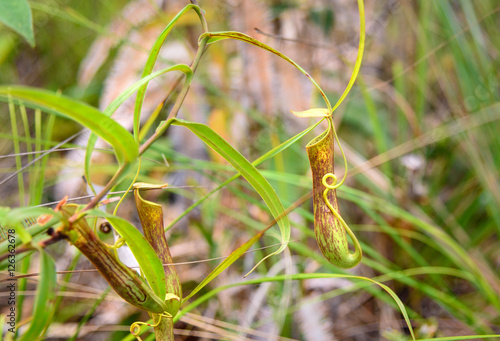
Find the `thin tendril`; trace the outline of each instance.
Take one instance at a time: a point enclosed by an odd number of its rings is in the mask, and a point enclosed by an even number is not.
[[[142,341],[142,340],[139,335],[140,335],[141,329],[140,325],[145,325],[149,327],[154,327],[158,326],[161,322],[161,318],[159,318],[157,322],[155,324],[151,324],[139,321],[137,321],[131,324],[130,328],[130,332],[138,341]],[[164,314],[159,314],[159,316],[167,318],[173,318],[173,316],[167,312],[162,313]]]
[[[337,180],[337,178],[334,174],[330,173],[327,173],[333,175],[335,178],[334,188],[330,188],[332,189],[336,189],[343,185],[346,179],[348,171],[348,166],[346,157],[338,137],[333,121],[333,120],[330,115],[328,118],[334,135],[334,137],[339,147],[344,163],[344,174],[342,179],[340,183],[336,184]]]
[[[341,184],[337,184],[337,177],[332,173],[328,173],[323,176],[322,181],[323,185],[325,186],[325,190],[323,192],[323,197],[324,201],[334,216],[339,221],[346,231],[351,238],[355,247],[355,253],[353,254],[349,253],[351,256],[355,254],[360,250],[360,246],[358,241],[356,237],[352,231],[344,220],[337,211],[333,207],[330,202],[327,195],[329,191],[338,188]],[[328,184],[328,179],[331,178],[333,180],[332,184]]]
[[[115,242],[113,245],[103,242],[106,247],[113,250],[114,254],[117,258],[119,258],[118,253],[118,249],[125,245],[126,241],[123,237],[119,237]]]
[[[360,36],[358,48],[358,52],[353,71],[349,82],[346,88],[341,96],[331,111],[331,115],[343,101],[346,97],[350,91],[356,79],[360,69],[364,51],[365,45],[366,36],[365,27],[365,19],[364,4],[363,0],[358,0],[359,17],[360,29]]]
[[[116,250],[123,246],[126,242],[124,238],[120,237],[121,238],[118,238],[112,247],[112,248]]]
[[[142,158],[140,156],[138,159],[138,168],[135,176],[133,180],[121,198],[117,204],[113,212],[113,215],[117,215],[117,211],[122,202],[133,186],[137,179],[140,171],[141,166],[141,162]]]

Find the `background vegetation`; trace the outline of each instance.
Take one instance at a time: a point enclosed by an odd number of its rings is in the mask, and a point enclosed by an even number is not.
[[[349,272],[333,267],[319,253],[312,231],[312,202],[307,201],[289,214],[293,229],[288,252],[268,259],[247,279],[242,278],[261,258],[278,248],[275,230],[268,231],[259,247],[250,252],[196,296],[196,306],[175,325],[178,340],[210,339],[407,340],[409,332],[393,299],[377,287],[341,278],[312,278],[258,284],[259,277],[311,273],[353,274],[374,278],[392,288],[405,305],[419,339],[500,333],[500,249],[498,239],[500,223],[499,52],[500,5],[495,1],[446,0],[409,2],[387,0],[366,3],[367,43],[361,74],[349,97],[335,113],[334,120],[349,163],[347,183],[338,190],[340,210],[362,244],[364,255],[362,264]],[[148,52],[160,31],[186,2],[32,0],[36,48],[4,26],[0,28],[0,84],[22,84],[53,90],[103,108],[128,85],[139,78]],[[185,294],[189,292],[227,255],[272,221],[265,207],[245,180],[238,179],[213,195],[179,221],[175,221],[188,207],[235,173],[233,168],[187,132],[175,127],[146,153],[139,181],[170,184],[168,188],[148,192],[148,198],[164,205],[166,225],[175,222],[167,236]],[[291,116],[288,110],[304,110],[322,103],[306,78],[281,59],[252,46],[230,41],[212,46],[204,56],[179,117],[208,124],[252,161],[316,121]],[[198,2],[206,11],[211,30],[239,30],[265,42],[290,56],[318,80],[333,103],[340,96],[350,77],[358,43],[358,15],[355,1],[205,1]],[[148,316],[120,300],[96,272],[65,273],[58,277],[58,308],[46,339],[118,340],[129,338],[129,325]],[[12,179],[0,183],[1,206],[53,204],[67,194],[72,198],[87,194],[82,185],[83,156],[70,149],[85,140],[72,139]],[[67,120],[2,104],[0,133],[1,169],[4,180],[43,151],[73,136],[81,127]],[[304,147],[314,133],[259,167],[287,207],[311,190],[310,170]],[[162,64],[190,63],[201,30],[195,14],[184,17],[161,52]],[[89,262],[62,243],[47,248],[55,258],[57,271],[93,269]],[[176,79],[165,77],[151,85],[143,112],[153,111]],[[116,169],[116,162],[103,153],[93,161],[92,173],[95,184],[102,184]],[[20,296],[25,295],[23,318],[28,317],[37,279],[20,280]],[[138,223],[132,200],[123,203],[118,214]],[[130,128],[132,118],[125,104],[117,121]],[[37,273],[36,262],[23,262],[25,273]],[[340,156],[335,171],[341,176],[344,171]],[[254,285],[237,285],[247,280],[257,280]],[[160,111],[153,128],[166,114]],[[173,105],[167,98],[167,109]]]

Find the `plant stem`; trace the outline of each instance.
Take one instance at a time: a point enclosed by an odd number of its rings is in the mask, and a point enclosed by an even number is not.
[[[209,32],[207,20],[206,22],[206,16],[205,18],[204,12],[198,4],[196,0],[191,0],[190,2],[195,5],[199,7],[201,16],[200,16],[203,32],[204,33]]]
[[[69,219],[69,223],[72,224],[77,220],[81,213],[91,209],[95,207],[99,202],[110,190],[116,183],[124,171],[128,168],[129,164],[123,164],[108,183],[82,210],[76,213]]]
[[[189,90],[190,86],[190,83],[185,83],[169,115],[163,125],[159,126],[153,135],[140,147],[139,152],[140,157],[169,127],[172,119],[176,118],[179,111]],[[206,36],[200,43],[200,44],[195,57],[190,67],[191,67],[194,75],[200,62],[202,56],[205,51],[208,39]]]
[[[173,326],[173,318],[158,314],[153,314],[153,324],[155,325],[154,330],[156,341],[174,341]]]
[[[165,105],[165,104],[175,90],[179,85],[181,81],[184,76],[184,74],[180,74],[176,79],[165,96],[164,98],[154,111],[149,117],[145,124],[141,127],[139,134],[139,141],[142,142],[148,130],[157,118],[161,110]]]
[[[186,83],[182,89],[176,102],[169,115],[167,119],[171,119],[176,117],[184,100],[191,85]],[[191,68],[194,74],[196,71],[202,56],[205,51],[206,45],[207,45],[208,37],[204,37],[200,43],[195,57],[192,63]]]

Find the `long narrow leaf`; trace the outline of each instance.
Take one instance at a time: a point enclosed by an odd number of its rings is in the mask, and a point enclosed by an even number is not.
[[[134,140],[132,136],[124,127],[105,115],[97,109],[82,102],[45,90],[35,88],[20,86],[2,86],[0,89],[0,98],[10,96],[13,98],[53,113],[67,117],[79,123],[98,135],[109,143],[114,149],[117,158],[120,163],[131,163],[138,157],[138,145]]]
[[[9,110],[13,139],[14,151],[16,155],[15,159],[16,163],[16,167],[18,183],[18,191],[20,199],[20,206],[25,206],[25,201],[24,180],[22,163],[20,153],[19,135],[17,127],[17,122],[14,103],[9,99]]]
[[[284,212],[284,208],[274,189],[258,170],[241,154],[235,149],[224,139],[208,126],[203,124],[190,122],[178,119],[173,119],[171,124],[183,126],[189,129],[211,148],[223,157],[237,169],[260,195],[270,210],[272,215],[276,220],[280,228],[281,236],[281,247],[267,257],[275,255],[283,251],[286,247],[290,239],[290,222],[287,216],[280,216]]]
[[[33,47],[35,46],[35,41],[33,28],[31,8],[27,0],[0,0],[0,22],[10,27],[18,33]]]
[[[223,271],[238,259],[242,255],[257,241],[261,238],[264,233],[269,227],[261,231],[244,244],[234,251],[221,263],[194,289],[191,292],[184,300],[183,298],[183,303],[200,291],[204,287],[210,282],[214,279]]]
[[[398,306],[403,316],[410,331],[413,340],[415,340],[415,336],[405,306],[392,289],[380,282],[367,277],[341,274],[317,273],[301,273],[303,274],[286,275],[282,275],[271,277],[258,278],[242,282],[219,287],[204,295],[184,308],[173,320],[177,321],[184,315],[196,307],[201,303],[207,300],[222,291],[237,286],[257,284],[268,282],[282,282],[286,280],[303,280],[308,279],[331,278],[345,278],[370,282],[379,286],[391,296]]]
[[[110,117],[133,93],[153,79],[168,72],[175,71],[182,71],[186,76],[186,82],[190,82],[193,75],[192,70],[186,64],[178,64],[168,68],[160,70],[141,79],[122,92],[117,98],[113,100],[103,112],[104,116]],[[95,193],[90,175],[90,166],[91,158],[98,136],[93,132],[89,137],[87,144],[85,159],[84,170],[87,181],[91,190]]]
[[[203,24],[203,19],[200,8],[197,5],[189,4],[182,9],[169,23],[164,30],[160,33],[151,50],[144,68],[142,76],[143,80],[147,76],[151,74],[163,44],[172,29],[177,22],[185,13],[191,9],[195,10]],[[143,83],[137,93],[134,111],[133,127],[134,137],[138,142],[139,136],[139,129],[140,117],[142,106],[149,81]],[[187,84],[190,84],[191,78],[186,79]]]
[[[56,218],[56,220],[49,221],[51,223],[55,223],[62,217],[57,213],[50,209],[41,207],[23,207],[19,208],[11,209],[7,207],[0,207],[0,225],[4,228],[12,228],[16,229],[16,233],[25,244],[31,242],[32,236],[29,230],[26,230],[22,223],[25,219],[29,219],[33,217],[37,217],[44,214]],[[5,249],[2,247],[5,243],[0,243],[0,255],[7,251],[7,244],[5,244]],[[46,227],[50,226],[48,223]]]
[[[166,284],[165,275],[162,263],[151,246],[144,237],[134,226],[124,219],[105,213],[102,210],[94,209],[87,212],[90,214],[106,218],[116,231],[123,237],[139,264],[154,293],[163,300],[165,299],[166,291]]]
[[[332,112],[341,104],[346,97],[350,91],[356,79],[360,69],[365,46],[365,38],[366,34],[365,27],[365,21],[364,4],[363,0],[358,0],[359,17],[360,33],[360,37],[359,41],[357,57],[355,63],[349,82],[346,88],[341,96],[333,107]]]
[[[221,40],[228,39],[233,39],[242,41],[256,46],[266,50],[276,55],[290,63],[294,66],[308,78],[313,84],[320,93],[328,107],[328,112],[332,113],[332,108],[330,103],[326,95],[319,85],[312,77],[312,76],[299,65],[287,56],[275,49],[245,34],[239,32],[233,31],[226,31],[222,32],[209,32],[202,34],[199,38],[199,43],[208,36],[209,38],[207,44],[211,44]]]
[[[180,71],[186,75],[187,82],[190,82],[193,76],[193,72],[189,66],[184,64],[177,64],[170,67],[166,68],[145,76],[135,83],[130,86],[121,93],[117,98],[113,100],[103,112],[107,116],[111,116],[119,107],[122,104],[135,92],[146,84],[153,79],[159,76],[172,71]]]
[[[333,107],[333,109],[323,90],[307,72],[295,62],[287,56],[271,47],[243,33],[233,31],[217,32],[208,32],[201,35],[199,39],[199,44],[205,37],[209,37],[207,44],[211,44],[224,39],[233,39],[243,41],[269,51],[290,63],[296,67],[300,71],[307,76],[320,93],[328,107],[328,112],[331,114],[344,100],[350,91],[355,81],[360,69],[365,45],[365,25],[364,0],[358,0],[358,4],[360,23],[360,36],[358,48],[358,52],[354,67],[348,85],[341,96]]]
[[[500,338],[500,334],[496,334],[496,335],[470,335],[458,336],[444,337],[432,338],[418,339],[415,341],[453,341],[474,340],[483,339],[496,338]]]
[[[252,165],[256,167],[257,166],[281,152],[285,150],[319,125],[323,121],[319,121],[313,125],[284,142],[272,149],[267,152],[252,162]],[[237,173],[227,180],[222,183],[190,206],[180,215],[165,228],[165,231],[169,229],[195,208],[203,202],[214,193],[227,185],[241,176],[241,174]]]
[[[50,322],[54,311],[56,296],[56,270],[54,261],[45,251],[41,250],[40,253],[40,279],[38,283],[31,322],[29,329],[22,336],[20,340],[23,341],[30,341],[35,340],[39,337]]]

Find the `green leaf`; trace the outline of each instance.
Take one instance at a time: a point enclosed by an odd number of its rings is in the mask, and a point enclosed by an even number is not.
[[[0,226],[5,229],[14,228],[16,233],[21,239],[24,244],[31,242],[31,236],[26,230],[18,218],[13,218],[9,207],[0,207]]]
[[[142,78],[143,78],[151,74],[163,44],[172,29],[177,22],[185,13],[191,9],[195,10],[203,24],[203,19],[200,8],[197,5],[189,4],[180,11],[176,15],[159,35],[152,48],[149,55],[143,71]],[[141,111],[148,83],[146,81],[137,92],[136,100],[134,110],[133,130],[134,134],[134,137],[138,142],[139,138],[139,127]],[[186,73],[187,78],[185,83],[190,84],[192,76],[192,70],[188,67],[191,74]]]
[[[273,157],[279,153],[285,150],[300,139],[319,125],[323,120],[318,121],[318,122],[301,132],[267,152],[251,163],[256,167],[265,161]],[[237,173],[227,180],[222,183],[204,196],[194,203],[189,207],[185,210],[165,228],[165,231],[169,229],[195,208],[216,192],[241,176],[241,174]]]
[[[36,292],[35,300],[33,308],[33,313],[29,329],[21,336],[21,341],[27,341],[36,340],[42,333],[51,321],[54,312],[56,296],[56,268],[53,259],[44,251],[40,249],[40,278]]]
[[[0,0],[0,22],[1,22],[15,31],[19,34],[33,47],[35,46],[35,42],[33,28],[31,8],[26,0]]]
[[[177,64],[170,67],[163,69],[151,74],[145,76],[135,83],[130,86],[126,89],[114,100],[108,106],[103,112],[108,117],[112,115],[119,107],[122,104],[134,93],[140,88],[145,86],[148,82],[157,77],[166,73],[173,71],[181,71],[186,75],[186,79],[190,82],[193,76],[193,72],[189,66],[184,64]]]
[[[121,164],[134,162],[138,155],[138,145],[134,140],[132,136],[124,127],[105,115],[97,109],[82,102],[45,90],[21,86],[2,86],[0,89],[0,97],[13,98],[50,112],[67,117],[79,123],[98,135],[109,143],[114,149],[117,159]]]
[[[494,335],[469,335],[455,336],[445,337],[431,338],[419,339],[416,341],[457,341],[470,340],[474,340],[492,338],[499,338],[500,334],[496,334]]]
[[[313,84],[320,93],[328,107],[328,112],[332,112],[330,103],[326,95],[319,85],[312,77],[312,76],[299,65],[287,56],[275,49],[245,34],[239,32],[231,31],[225,31],[221,32],[208,32],[201,35],[198,40],[199,44],[207,37],[209,37],[207,44],[211,44],[225,39],[233,39],[238,40],[254,45],[270,52],[276,55],[290,63],[294,66],[308,78]]]
[[[16,235],[20,237],[23,243],[26,244],[30,242],[32,238],[32,236],[28,229],[27,231],[22,223],[26,219],[30,219],[44,214],[52,216],[55,219],[51,219],[49,223],[54,224],[58,222],[61,218],[60,214],[48,208],[38,207],[23,207],[19,208],[11,209],[7,207],[0,207],[0,224],[4,229],[13,228],[16,230]],[[5,250],[2,249],[3,242],[0,247],[0,254],[2,254]],[[48,223],[47,226],[51,226]]]
[[[365,47],[365,39],[366,35],[365,28],[365,21],[364,4],[363,0],[358,0],[359,21],[360,37],[358,47],[358,51],[355,63],[349,82],[341,96],[333,107],[330,112],[333,113],[336,109],[343,101],[347,96],[351,89],[356,79],[360,69]]]
[[[134,226],[124,219],[106,213],[98,209],[95,209],[87,211],[88,214],[106,218],[113,227],[125,240],[140,266],[142,271],[154,293],[163,300],[166,294],[166,284],[165,275],[162,263],[151,246],[144,237]]]
[[[273,188],[260,172],[241,154],[219,135],[208,126],[203,124],[190,122],[178,119],[173,119],[170,124],[183,126],[189,129],[211,148],[233,165],[258,193],[269,208],[274,218],[277,222],[279,226],[281,234],[281,244],[280,248],[265,258],[278,254],[285,249],[290,239],[290,222],[287,216],[281,216],[284,211],[284,208],[279,198]],[[259,265],[263,260],[256,264]]]
[[[5,326],[6,326],[6,314],[2,314],[4,313],[0,314],[0,325]],[[0,334],[0,341],[3,341],[3,334]],[[7,328],[9,328],[8,326]]]
[[[109,118],[131,95],[150,81],[159,76],[168,72],[175,71],[182,71],[186,76],[186,82],[191,81],[193,74],[191,68],[184,64],[178,64],[168,68],[160,70],[141,79],[126,89],[112,102],[108,106],[102,113]],[[85,157],[85,175],[91,190],[95,193],[92,183],[90,180],[90,168],[91,156],[97,141],[97,135],[93,133],[89,137]]]
[[[207,37],[209,37],[207,44],[211,44],[224,39],[233,39],[243,41],[266,50],[276,55],[292,64],[300,71],[307,76],[320,93],[328,107],[328,112],[331,114],[344,100],[350,91],[360,70],[365,44],[365,21],[364,4],[363,0],[358,0],[358,5],[360,21],[360,37],[357,56],[352,74],[349,82],[346,88],[336,104],[332,107],[324,92],[312,77],[301,67],[287,56],[271,47],[243,33],[233,31],[213,32],[209,32],[202,34],[199,38],[199,44]]]

